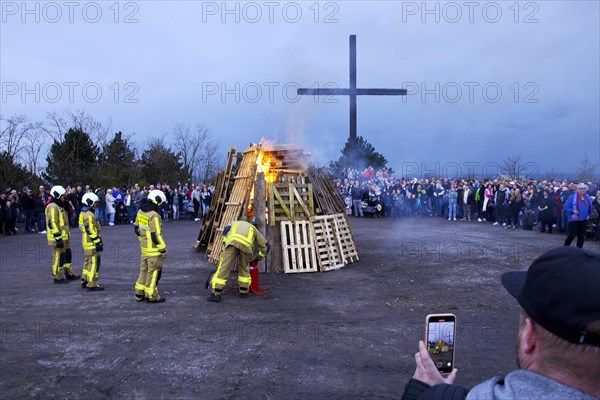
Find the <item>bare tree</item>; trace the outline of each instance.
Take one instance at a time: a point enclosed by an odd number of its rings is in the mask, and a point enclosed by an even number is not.
[[[44,127],[44,131],[52,137],[56,142],[62,142],[66,133],[71,128],[82,131],[88,134],[95,145],[101,148],[105,147],[109,140],[109,133],[111,130],[111,122],[106,126],[89,114],[82,110],[78,110],[74,112],[66,111],[61,114],[54,112],[47,114],[48,123]]]
[[[208,129],[203,126],[198,126],[196,132],[192,133],[190,127],[183,123],[177,123],[173,129],[174,143],[175,148],[180,155],[183,167],[187,174],[186,181],[190,181],[197,174],[197,170],[201,161],[202,151],[204,145],[210,136]]]
[[[40,156],[47,143],[47,138],[41,122],[36,122],[33,129],[29,130],[23,141],[23,152],[22,159],[29,172],[39,177],[42,170],[40,163]]]
[[[173,129],[174,146],[180,156],[183,167],[187,175],[187,181],[201,181],[206,182],[218,172],[218,165],[220,143],[214,140],[208,128],[203,125],[197,125],[194,132],[190,127],[183,123],[177,123]]]
[[[588,158],[587,154],[585,154],[583,159],[580,162],[580,164],[577,169],[577,180],[580,182],[584,182],[591,181],[593,178],[597,168],[597,166],[591,162]]]
[[[502,165],[500,166],[501,172],[511,178],[519,178],[525,170],[525,167],[521,160],[522,158],[522,154],[514,154],[510,155],[502,161]]]
[[[218,171],[224,167],[219,152],[221,145],[219,141],[208,140],[203,149],[202,165],[201,172],[202,181],[207,182],[213,178],[217,175]]]
[[[33,124],[29,123],[28,118],[24,115],[14,115],[7,119],[4,119],[0,114],[0,122],[1,126],[0,133],[0,152],[5,152],[10,157],[16,160],[18,160],[23,148],[23,142],[29,131],[33,128]]]

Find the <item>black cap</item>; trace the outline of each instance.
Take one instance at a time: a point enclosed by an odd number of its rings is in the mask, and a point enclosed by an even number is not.
[[[527,272],[523,271],[504,273],[501,278],[501,282],[512,296],[516,298],[520,305],[533,320],[547,330],[559,337],[573,343],[600,346],[600,336],[587,333],[583,331],[585,325],[592,321],[600,319],[600,255],[578,248],[565,246],[548,251],[533,261]]]

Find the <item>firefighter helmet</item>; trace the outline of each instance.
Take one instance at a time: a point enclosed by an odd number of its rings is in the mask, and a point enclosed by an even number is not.
[[[55,185],[57,186],[53,186],[50,191],[50,194],[53,198],[58,199],[63,195],[67,192],[66,191],[65,188],[59,185]]]
[[[154,189],[150,192],[148,196],[148,199],[157,205],[159,205],[167,201],[166,197],[163,191]]]
[[[99,198],[96,194],[89,192],[91,193],[86,193],[82,198],[82,203],[87,206],[91,207],[94,203],[99,202],[100,199]]]

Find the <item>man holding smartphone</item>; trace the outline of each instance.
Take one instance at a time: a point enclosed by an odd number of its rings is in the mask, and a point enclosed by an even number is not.
[[[547,252],[533,261],[528,271],[515,271],[502,274],[501,281],[508,292],[517,299],[521,307],[518,332],[516,340],[517,363],[520,369],[502,377],[497,376],[479,384],[469,391],[463,387],[453,384],[457,374],[456,368],[449,375],[442,375],[431,358],[423,341],[419,342],[419,352],[415,354],[416,372],[406,386],[402,400],[419,399],[590,399],[600,399],[600,255],[579,248],[561,247]]]

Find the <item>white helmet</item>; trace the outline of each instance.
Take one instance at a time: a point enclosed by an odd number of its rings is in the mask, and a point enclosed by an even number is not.
[[[58,199],[63,195],[67,192],[66,191],[65,188],[59,185],[55,185],[57,186],[53,186],[50,191],[50,194],[53,198]]]
[[[151,190],[148,196],[148,200],[149,200],[158,205],[159,205],[167,201],[166,197],[163,191],[154,189],[156,190]]]
[[[99,198],[96,194],[90,192],[83,195],[82,199],[82,203],[86,206],[93,206],[94,203],[99,202],[100,199]]]

